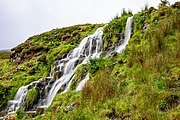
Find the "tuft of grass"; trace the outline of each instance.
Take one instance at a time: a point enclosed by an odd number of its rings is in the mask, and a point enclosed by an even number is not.
[[[24,109],[27,110],[28,110],[33,107],[32,105],[37,102],[38,98],[38,93],[36,89],[34,88],[33,88],[28,91],[24,105]]]

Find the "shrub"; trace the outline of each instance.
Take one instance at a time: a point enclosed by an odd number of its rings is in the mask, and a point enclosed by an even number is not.
[[[91,102],[94,103],[101,102],[99,101],[103,102],[103,101],[108,99],[112,97],[116,92],[116,85],[115,81],[113,81],[110,75],[108,74],[110,74],[110,70],[107,68],[103,69],[102,69],[95,73],[98,73],[92,78],[88,84],[86,84],[83,90],[83,97],[86,98],[90,98]]]

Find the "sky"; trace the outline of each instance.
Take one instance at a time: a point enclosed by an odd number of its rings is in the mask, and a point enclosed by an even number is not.
[[[142,9],[146,4],[150,7],[152,6],[157,7],[161,0],[0,0],[0,49],[10,49],[25,41],[31,36],[45,32],[56,28],[60,28],[74,25],[78,24],[93,23],[108,23],[112,18],[118,14],[120,14],[123,8],[132,10],[133,13],[136,13]],[[178,0],[168,0],[172,4]]]

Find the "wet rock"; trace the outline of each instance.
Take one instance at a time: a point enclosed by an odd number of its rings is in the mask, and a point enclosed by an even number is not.
[[[111,68],[111,72],[116,64],[116,62],[112,63]]]
[[[38,88],[41,88],[45,86],[46,84],[46,83],[42,81],[40,82],[36,85]]]
[[[57,58],[56,60],[60,60],[67,57],[67,53],[64,53],[64,54]]]
[[[118,70],[115,74],[116,77],[120,72]]]
[[[65,41],[70,38],[72,37],[69,35],[65,35],[63,36],[62,36],[61,40],[64,41]]]
[[[149,13],[156,11],[156,9],[154,7],[150,7],[148,11],[149,11]]]
[[[15,63],[21,62],[21,59],[20,58],[21,54],[14,51],[13,51],[10,56],[10,60],[13,62],[17,62]]]
[[[123,60],[119,60],[118,62],[119,64],[123,64],[124,63]]]
[[[36,68],[32,68],[30,72],[29,73],[30,75],[34,75],[38,69]]]
[[[65,109],[64,112],[67,113],[70,111],[71,111],[75,108],[75,104],[77,104],[76,103],[72,104]]]
[[[59,71],[57,73],[57,77],[60,78],[63,74],[63,72]]]
[[[125,38],[124,33],[119,33],[117,36],[118,39],[121,43],[124,39]]]
[[[118,117],[116,113],[114,108],[112,108],[112,112],[106,114],[107,117],[111,119],[116,120],[118,119]]]
[[[77,32],[74,32],[73,34],[73,38],[74,37],[81,35]]]
[[[118,53],[116,52],[112,52],[111,55],[112,56],[114,57],[118,55]]]
[[[49,83],[49,84],[53,84],[55,81],[53,78]]]
[[[143,32],[145,32],[147,28],[148,28],[150,24],[149,23],[145,23],[143,27]]]

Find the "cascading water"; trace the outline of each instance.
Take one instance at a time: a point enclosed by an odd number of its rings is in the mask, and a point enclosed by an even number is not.
[[[133,16],[132,16],[128,18],[126,24],[125,33],[125,37],[123,43],[115,48],[115,51],[119,53],[123,53],[122,52],[125,48],[128,43],[128,42],[131,37],[133,24]]]
[[[80,45],[73,50],[64,58],[60,60],[55,61],[51,66],[52,71],[49,78],[51,80],[45,81],[44,81],[42,86],[42,82],[43,78],[30,84],[26,86],[21,87],[16,94],[14,100],[9,101],[9,113],[12,112],[16,111],[19,107],[23,107],[29,88],[35,87],[36,88],[40,89],[40,98],[37,104],[32,109],[32,110],[37,108],[38,107],[48,107],[51,103],[51,102],[59,90],[61,94],[67,92],[68,88],[69,88],[71,83],[71,79],[73,76],[77,68],[81,63],[83,64],[87,63],[90,59],[99,57],[100,55],[101,50],[102,46],[102,37],[103,33],[102,31],[102,27],[97,29],[97,30],[94,34],[89,36],[85,38],[81,41]]]
[[[83,88],[85,84],[89,79],[89,72],[85,77],[79,84],[76,89],[76,91],[81,91]]]
[[[35,106],[34,104],[31,110],[34,110],[39,107],[47,107],[51,104],[53,99],[57,93],[62,93],[60,94],[67,92],[70,86],[72,81],[71,79],[73,76],[77,68],[80,64],[85,64],[91,59],[100,57],[101,52],[103,44],[102,39],[103,32],[103,28],[102,27],[97,29],[97,30],[94,34],[87,37],[82,40],[78,47],[77,47],[71,51],[70,52],[67,56],[62,58],[62,59],[56,61],[55,60],[51,66],[51,70],[50,77],[44,78],[42,78],[37,81],[30,83],[29,85],[23,86],[18,90],[15,96],[14,100],[9,101],[9,113],[15,112],[20,107],[24,107],[25,99],[26,101],[26,96],[29,90],[30,89],[34,87],[34,88],[38,89],[39,93],[39,99]],[[129,17],[126,24],[125,38],[124,42],[115,49],[116,52],[121,53],[125,47],[128,43],[129,38],[130,39],[132,31],[133,17]],[[89,74],[87,74],[85,78],[80,82],[76,89],[76,91],[80,91],[88,80],[89,78]]]
[[[68,88],[70,87],[71,79],[73,76],[76,70],[79,65],[79,64],[83,63],[87,63],[91,57],[92,58],[99,57],[100,55],[100,51],[102,47],[102,36],[103,34],[102,29],[104,28],[99,28],[94,34],[87,37],[82,40],[79,46],[70,52],[67,56],[68,57],[59,61],[60,63],[65,60],[67,62],[62,66],[64,66],[64,70],[63,72],[64,74],[59,79],[55,81],[50,90],[47,96],[45,104],[42,105],[48,106],[50,105],[57,92],[58,92],[60,88],[64,87],[63,93],[67,92]]]

